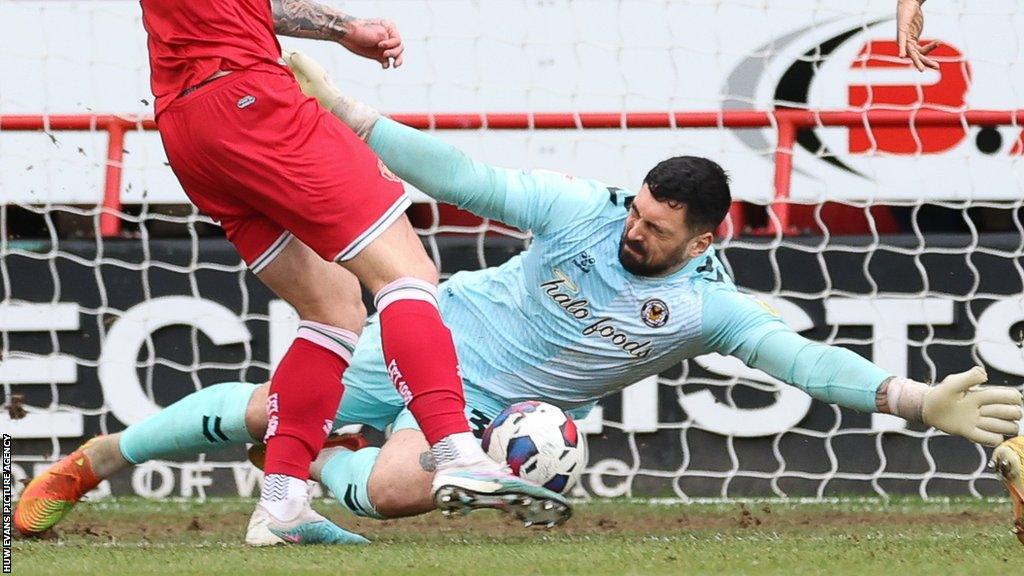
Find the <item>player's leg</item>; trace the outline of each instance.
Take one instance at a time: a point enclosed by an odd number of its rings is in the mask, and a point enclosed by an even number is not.
[[[319,452],[332,428],[335,413],[343,394],[342,376],[349,363],[365,318],[359,284],[352,275],[320,258],[300,241],[293,241],[256,274],[260,280],[295,308],[301,320],[296,337],[273,374],[266,403],[268,420],[265,439],[267,450],[260,500],[247,532],[246,542],[257,545],[291,542],[331,540],[339,529],[309,508],[306,482],[310,464]]]
[[[405,517],[426,513],[436,508],[433,499],[432,480],[436,469],[430,447],[422,433],[418,429],[410,428],[395,431],[381,447],[353,447],[357,439],[341,437],[333,447],[331,439],[310,467],[310,477],[326,486],[342,506],[357,516],[380,519]],[[264,447],[255,444],[249,451],[249,458],[257,467],[261,467]]]
[[[308,505],[306,482],[309,464],[322,447],[342,393],[341,378],[365,317],[358,283],[348,274],[293,238],[289,230],[304,229],[300,224],[330,211],[331,194],[317,195],[317,189],[331,178],[306,152],[316,147],[315,129],[319,112],[311,102],[288,93],[295,83],[288,73],[238,72],[177,100],[160,116],[159,129],[170,164],[191,199],[203,211],[219,220],[243,259],[264,283],[298,310],[301,322],[296,338],[275,371],[267,404],[269,413],[267,471],[247,541],[256,545],[289,542],[360,541],[314,513]],[[311,234],[304,239],[324,240],[327,234]],[[306,178],[306,170],[319,170],[317,177]]]
[[[325,448],[311,466],[311,476],[325,484],[342,505],[357,515],[374,518],[406,516],[433,509],[431,498],[431,475],[423,474],[418,464],[424,451],[429,455],[429,446],[390,378],[383,360],[380,318],[374,318],[366,324],[351,367],[345,374],[346,392],[335,419],[336,428],[351,424],[363,424],[381,430],[391,427],[392,433],[382,448],[364,448],[353,451],[339,448]],[[375,494],[377,482],[370,483],[371,473],[394,489]],[[259,461],[252,454],[259,449],[255,445],[250,451],[250,460]],[[407,450],[409,435],[414,443],[413,450]],[[412,501],[398,499],[412,496]],[[378,499],[383,508],[377,510]],[[392,498],[392,492],[399,496]]]
[[[296,310],[300,319],[296,337],[274,371],[266,404],[268,421],[266,431],[267,455],[260,499],[247,539],[250,544],[263,545],[285,542],[364,541],[341,530],[309,508],[307,482],[309,465],[323,446],[343,394],[342,376],[349,363],[366,315],[358,282],[352,274],[320,257],[306,245],[262,216],[223,220],[229,237],[261,281]]]
[[[436,296],[436,269],[404,215],[378,236],[357,255],[343,263],[373,292],[380,319],[383,356],[389,375],[417,422],[431,448],[437,467],[433,485],[437,506],[447,511],[485,507],[506,509],[529,524],[547,524],[565,522],[572,511],[562,496],[535,485],[510,473],[487,456],[472,433],[464,413],[466,405],[455,347],[449,330],[441,319]]]
[[[256,212],[297,236],[323,259],[342,262],[376,293],[383,325],[384,355],[398,386],[421,422],[429,443],[438,445],[439,479],[459,480],[469,489],[525,500],[542,501],[568,513],[565,499],[495,467],[468,434],[468,426],[462,417],[461,387],[454,347],[438,312],[434,295],[437,273],[402,212],[410,204],[400,184],[355,134],[300,91],[291,76],[244,73],[225,83],[209,112],[210,122],[190,122],[185,130],[194,141],[209,143],[218,160],[217,189]],[[221,125],[228,121],[233,129],[226,136]],[[252,102],[242,109],[234,104],[242,99]],[[240,250],[251,266],[257,263]],[[171,107],[161,117],[166,123]],[[223,210],[235,208],[229,201]],[[273,460],[268,453],[268,468]]]
[[[312,475],[331,490],[341,505],[357,515],[378,518],[394,518],[420,514],[435,508],[432,485],[437,468],[430,446],[408,408],[397,412],[391,411],[396,404],[388,395],[386,375],[380,365],[362,362],[348,381],[350,394],[339,412],[337,423],[370,422],[379,429],[385,416],[393,431],[381,449],[364,449],[356,451],[325,449],[313,464]],[[467,406],[465,415],[474,425],[474,439],[482,435],[490,421],[505,409],[507,401],[486,394],[472,387],[466,387]],[[359,354],[374,353],[379,326],[370,322]],[[519,510],[509,509],[506,501],[482,495],[479,505],[503,509],[519,515]],[[548,517],[537,520],[542,525],[559,519]],[[386,396],[383,400],[369,400],[370,395]]]
[[[212,385],[190,394],[143,421],[132,425],[122,432],[96,437],[32,480],[23,492],[15,512],[14,523],[23,534],[34,534],[47,530],[59,522],[86,493],[117,472],[153,459],[177,459],[235,445],[242,445],[261,437],[266,425],[266,386],[237,382]]]
[[[328,487],[340,504],[356,515],[374,518],[396,518],[422,514],[435,509],[432,493],[432,483],[435,467],[429,445],[421,431],[414,429],[403,429],[393,433],[381,448],[365,448],[355,451],[342,448],[325,449],[311,467],[312,476]]]
[[[447,444],[465,439],[467,446],[452,445],[450,450],[472,458],[483,455],[472,436],[464,414],[465,402],[456,354],[450,333],[440,316],[436,297],[437,271],[407,219],[403,215],[355,257],[341,263],[357,276],[374,295],[379,317],[381,345],[385,366],[394,386],[417,419],[429,443],[433,445],[445,440]]]

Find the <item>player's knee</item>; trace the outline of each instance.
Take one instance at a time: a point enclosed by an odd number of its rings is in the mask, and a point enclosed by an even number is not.
[[[319,323],[359,333],[365,321],[367,312],[362,300],[362,290],[359,282],[354,275],[334,263],[324,263],[323,267],[318,267],[315,279],[306,277],[293,279],[296,285],[282,295],[296,311],[300,319]],[[280,295],[282,290],[275,289]]]
[[[319,323],[344,329],[359,334],[367,316],[367,309],[362,301],[360,293],[336,294],[332,297],[327,295],[314,300],[310,299],[295,307],[300,319]]]
[[[367,308],[363,302],[360,294],[357,298],[345,298],[343,302],[337,303],[336,307],[333,313],[336,317],[334,322],[328,324],[349,330],[357,334],[360,334],[367,317]]]
[[[418,430],[398,430],[385,444],[367,482],[367,494],[377,512],[383,517],[394,518],[417,515],[434,509],[431,486],[434,467],[425,438]]]
[[[437,268],[432,260],[423,252],[421,257],[413,258],[407,262],[401,271],[387,276],[381,284],[377,291],[395,283],[409,279],[413,279],[428,283],[436,286],[439,281],[439,274]]]
[[[439,284],[439,272],[432,259],[424,253],[422,257],[415,264],[405,276],[413,277],[435,285]]]
[[[265,436],[268,421],[267,408],[267,398],[270,386],[269,382],[258,387],[253,393],[246,408],[245,417],[245,426],[250,436],[254,439],[261,440]]]

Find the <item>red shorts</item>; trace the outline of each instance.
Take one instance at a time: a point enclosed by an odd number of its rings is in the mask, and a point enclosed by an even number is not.
[[[231,73],[175,100],[158,118],[158,126],[170,164],[189,198],[201,211],[218,221],[239,253],[254,272],[259,272],[279,254],[294,236],[327,260],[340,261],[351,259],[405,212],[410,202],[400,181],[390,174],[368,146],[343,123],[320,107],[316,100],[303,95],[293,77],[286,71],[247,70]]]

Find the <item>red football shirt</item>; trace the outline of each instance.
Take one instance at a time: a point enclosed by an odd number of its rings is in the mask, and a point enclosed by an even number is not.
[[[275,35],[269,0],[141,0],[143,23],[148,35],[148,44],[151,72],[151,87],[156,100],[155,107],[157,116],[185,89],[198,84],[220,70],[237,70],[265,66],[280,70],[283,65],[280,46]]]

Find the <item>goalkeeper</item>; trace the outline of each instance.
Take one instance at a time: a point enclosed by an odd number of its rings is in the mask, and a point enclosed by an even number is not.
[[[711,160],[683,156],[662,161],[650,171],[637,194],[601,183],[543,171],[508,170],[484,165],[424,133],[401,125],[335,90],[318,64],[300,53],[288,57],[302,88],[358,133],[395,174],[438,200],[533,232],[531,247],[499,267],[457,273],[439,288],[441,312],[453,333],[466,389],[467,415],[479,435],[491,418],[512,402],[539,398],[581,417],[601,398],[694,356],[714,352],[731,355],[826,402],[865,412],[889,413],[988,445],[1000,444],[1004,435],[1016,435],[1022,413],[1020,392],[1009,388],[978,388],[987,378],[981,367],[948,377],[935,387],[888,373],[849,350],[810,341],[791,330],[764,305],[738,291],[714,253],[713,232],[726,215],[731,200],[726,173]],[[434,509],[430,491],[433,466],[428,446],[395,389],[381,353],[379,324],[371,317],[344,376],[346,391],[334,426],[361,422],[379,429],[391,424],[393,432],[382,448],[326,447],[312,466],[311,475],[328,486],[342,505],[359,515],[396,518]],[[96,439],[67,458],[83,458],[91,471],[61,493],[68,509],[86,490],[119,469],[151,459],[175,458],[261,438],[266,424],[266,385],[227,383],[204,388],[121,433]]]

